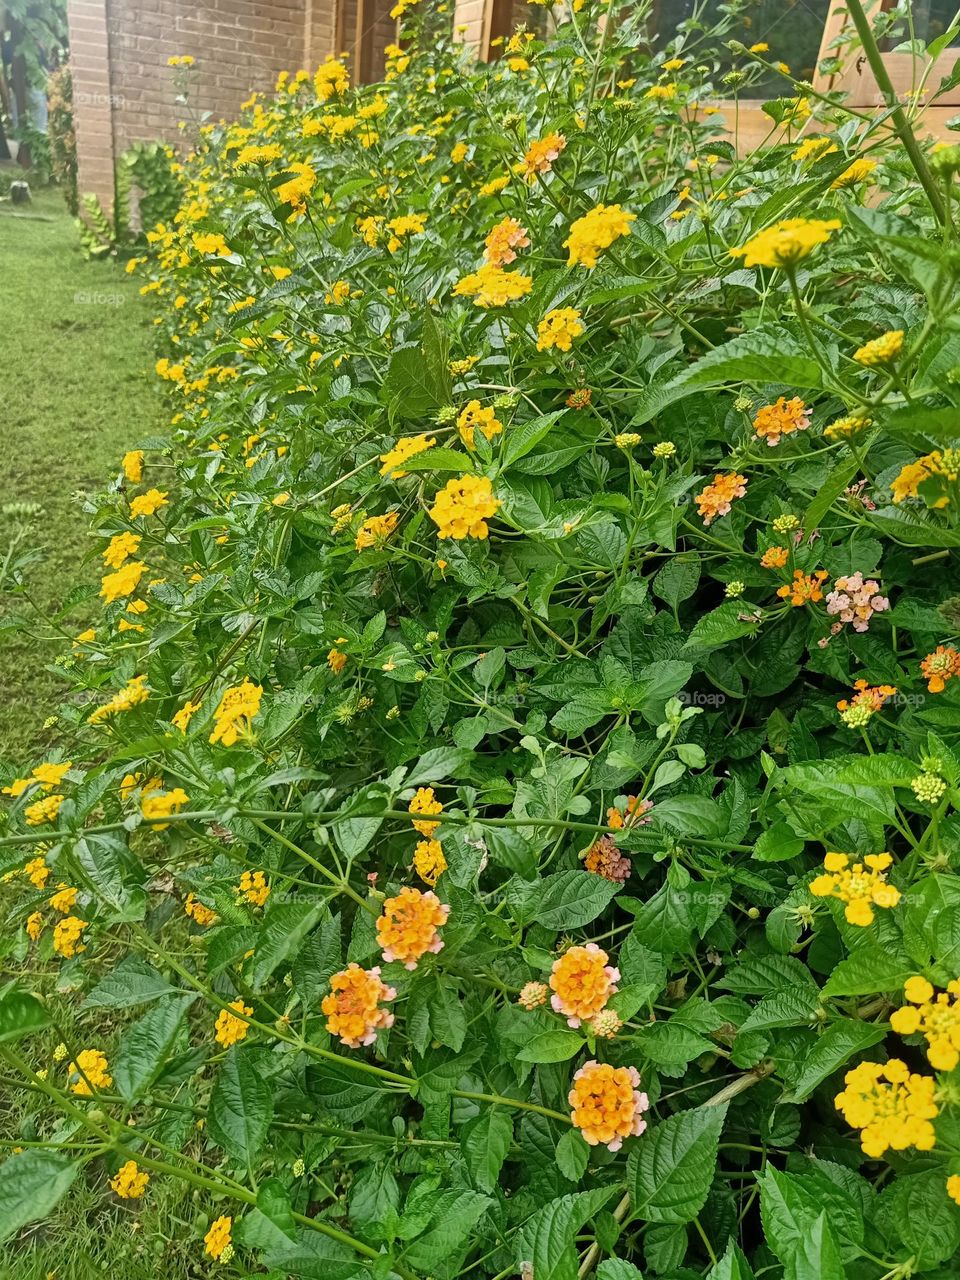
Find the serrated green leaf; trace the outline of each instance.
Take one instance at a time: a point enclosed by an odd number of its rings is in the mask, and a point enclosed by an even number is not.
[[[726,1113],[726,1106],[691,1109],[670,1117],[645,1134],[643,1141],[634,1147],[628,1160],[627,1176],[634,1212],[642,1221],[680,1224],[689,1221],[697,1215],[705,1202],[714,1176],[719,1139]]]
[[[26,1224],[47,1217],[72,1184],[81,1166],[49,1151],[39,1150],[26,1150],[10,1157],[0,1165],[0,1241],[7,1239]]]

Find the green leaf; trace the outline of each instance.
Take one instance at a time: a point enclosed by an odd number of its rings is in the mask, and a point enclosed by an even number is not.
[[[12,987],[0,993],[0,1043],[12,1043],[50,1025],[51,1020],[45,1008],[35,996]]]
[[[885,993],[900,990],[907,979],[915,973],[916,967],[906,960],[876,946],[863,946],[855,954],[839,962],[823,989],[823,997],[848,996]]]
[[[117,1091],[127,1100],[132,1100],[143,1094],[157,1078],[165,1066],[171,1050],[181,1030],[186,1011],[196,998],[193,994],[164,997],[151,1007],[142,1018],[123,1033],[117,1054],[111,1069]]]
[[[146,894],[141,884],[142,868],[125,843],[116,836],[108,833],[99,835],[87,835],[78,839],[74,847],[75,857],[101,902],[109,908],[110,918],[117,920],[141,920],[146,909]]]
[[[106,975],[85,998],[84,1008],[126,1008],[151,1002],[177,990],[147,963],[135,955],[130,955],[120,962],[114,970]]]
[[[695,552],[672,556],[653,578],[652,591],[675,610],[681,602],[691,597],[695,592],[700,579],[700,557]]]
[[[273,1113],[272,1089],[263,1072],[262,1049],[233,1046],[220,1066],[207,1111],[208,1130],[209,1136],[234,1158],[248,1164],[252,1163],[259,1152],[268,1131]]]
[[[558,410],[512,426],[507,430],[501,452],[501,465],[505,471],[510,465],[526,455],[551,432],[556,422],[567,410]]]
[[[268,908],[254,950],[252,977],[252,987],[258,993],[276,968],[298,951],[303,941],[327,909],[323,901],[314,903],[296,902],[282,902]]]
[[[585,871],[570,870],[545,876],[540,882],[533,920],[553,931],[580,928],[595,919],[609,903],[616,893],[619,886]]]
[[[640,394],[638,406],[631,421],[632,426],[642,426],[669,405],[703,388],[720,386],[727,382],[786,383],[798,388],[821,388],[823,375],[819,363],[810,356],[805,346],[781,326],[760,326],[711,350],[695,364],[665,384],[659,384]]]
[[[517,1055],[519,1061],[535,1063],[548,1063],[565,1061],[572,1057],[583,1048],[584,1042],[582,1036],[573,1032],[558,1030],[547,1030],[533,1035],[520,1049]]]
[[[951,1257],[960,1246],[960,1209],[946,1193],[944,1173],[940,1170],[930,1169],[911,1176],[900,1174],[884,1192],[882,1198],[882,1212],[909,1252],[914,1255],[918,1270],[933,1267]]]
[[[818,527],[823,517],[833,504],[848,487],[859,472],[860,463],[858,458],[845,458],[834,467],[820,486],[816,494],[808,506],[803,519],[804,532],[808,535]]]
[[[822,1209],[823,1195],[827,1187],[813,1188],[807,1181],[778,1170],[769,1163],[758,1178],[761,1191],[761,1218],[767,1243],[786,1268],[785,1275],[795,1280],[843,1280],[844,1274],[838,1244]],[[843,1197],[838,1188],[830,1188],[843,1204]],[[858,1219],[857,1210],[851,1206],[851,1213]]]
[[[461,1150],[472,1180],[481,1191],[492,1193],[496,1188],[501,1169],[511,1145],[513,1137],[513,1125],[509,1112],[490,1106],[464,1128],[461,1140]]]
[[[602,1261],[596,1271],[597,1280],[643,1280],[641,1272],[632,1264],[624,1260],[613,1258]]]
[[[6,1240],[26,1224],[47,1217],[73,1182],[80,1166],[48,1151],[34,1149],[21,1152],[10,1157],[0,1165],[0,1240]]]
[[[805,1101],[823,1081],[841,1067],[853,1056],[882,1041],[886,1033],[886,1028],[853,1019],[843,1019],[830,1025],[821,1037],[817,1039],[802,1061],[797,1076],[791,1080],[791,1086],[783,1101],[797,1103]]]
[[[462,1253],[479,1219],[494,1202],[489,1197],[470,1191],[447,1190],[437,1195],[432,1202],[433,1214],[427,1230],[408,1246],[402,1254],[403,1262],[415,1271],[439,1273],[441,1263],[455,1262]],[[443,1275],[448,1274],[447,1264],[443,1266]]]
[[[680,1224],[692,1220],[704,1205],[714,1176],[719,1140],[726,1113],[726,1105],[691,1109],[670,1117],[648,1132],[632,1150],[627,1165],[627,1178],[635,1214],[644,1221]]]
[[[578,1182],[586,1170],[590,1149],[579,1130],[571,1127],[563,1133],[557,1144],[556,1151],[556,1164],[562,1175],[571,1181]]]
[[[749,612],[740,601],[731,600],[725,602],[715,609],[701,616],[690,632],[682,649],[682,653],[702,652],[719,647],[732,641],[756,633],[758,625],[755,621],[743,621],[741,616]]]
[[[519,1250],[516,1260],[531,1262],[535,1280],[576,1280],[578,1262],[574,1242],[577,1233],[606,1203],[614,1192],[612,1186],[567,1195],[551,1201],[538,1210],[529,1221],[524,1224],[519,1234]]]
[[[742,1252],[732,1239],[728,1244],[727,1249],[723,1256],[711,1269],[707,1275],[706,1280],[754,1280],[754,1274]]]
[[[352,1069],[348,1065],[328,1061],[306,1068],[307,1091],[316,1099],[320,1107],[335,1114],[346,1123],[354,1123],[367,1115],[375,1108],[384,1109],[386,1096],[390,1093],[389,1086],[375,1076]]]
[[[800,855],[804,848],[804,841],[796,835],[786,822],[779,821],[764,831],[756,841],[753,849],[752,858],[762,862],[774,862],[785,861]]]

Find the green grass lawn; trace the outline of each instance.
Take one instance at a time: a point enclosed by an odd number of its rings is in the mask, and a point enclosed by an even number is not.
[[[0,400],[4,447],[0,452],[0,567],[25,521],[10,505],[36,503],[43,511],[29,520],[17,552],[37,547],[43,557],[27,571],[27,588],[41,611],[55,611],[79,582],[96,589],[97,575],[80,494],[100,489],[118,471],[120,455],[132,442],[163,431],[166,415],[154,384],[150,316],[133,279],[115,262],[86,262],[80,253],[76,231],[58,192],[40,192],[25,212],[0,202]],[[89,1280],[102,1275],[123,1275],[126,1280],[187,1280],[203,1255],[191,1202],[182,1185],[156,1180],[142,1204],[122,1205],[108,1189],[106,1171],[96,1162],[83,1172],[51,1218],[25,1228],[0,1251],[0,1280]],[[62,686],[49,666],[59,650],[53,639],[40,643],[34,634],[0,631],[0,760],[20,772],[39,762],[56,737],[56,726],[44,730],[44,721],[57,713]],[[45,1111],[39,1135],[33,1127],[33,1096],[0,1085],[0,1160],[10,1143],[41,1135],[51,1116]],[[23,596],[0,595],[0,622],[31,612]],[[66,624],[72,635],[98,615],[95,599],[83,603]],[[19,976],[36,989],[49,987],[49,973],[31,971],[29,959]],[[92,1017],[79,1015],[77,1036],[98,1035]],[[29,629],[50,637],[53,629],[35,618]],[[9,957],[2,963],[6,978],[13,976]]]
[[[153,376],[150,318],[135,281],[115,262],[83,260],[74,226],[58,192],[45,190],[24,212],[0,203],[0,293],[3,321],[0,348],[0,399],[5,447],[0,452],[0,564],[23,522],[8,504],[37,503],[43,512],[32,519],[20,548],[38,547],[44,559],[30,568],[26,585],[41,610],[55,609],[79,581],[96,584],[96,566],[89,561],[90,547],[80,494],[100,488],[118,469],[121,452],[139,439],[162,430],[165,417]],[[57,731],[43,729],[44,722],[57,712],[61,687],[55,674],[45,669],[56,655],[56,645],[21,632],[0,635],[0,760],[19,768],[36,762]],[[0,602],[3,617],[30,613],[25,600],[5,595]],[[74,617],[78,625],[87,624],[82,610]]]

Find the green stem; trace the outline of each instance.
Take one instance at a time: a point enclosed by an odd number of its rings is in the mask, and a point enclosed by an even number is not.
[[[912,128],[899,101],[860,0],[848,0],[847,7],[856,29],[866,58],[887,106],[890,110],[894,128],[928,198],[937,221],[944,226],[946,222],[946,212],[940,191],[921,151]]]

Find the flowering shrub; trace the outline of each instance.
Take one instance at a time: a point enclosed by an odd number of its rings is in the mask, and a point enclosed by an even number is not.
[[[529,1277],[861,1277],[953,1274],[960,1240],[960,819],[960,604],[958,271],[953,222],[960,150],[919,145],[900,116],[858,113],[799,84],[759,46],[735,49],[734,86],[782,74],[767,144],[738,155],[716,108],[715,34],[688,23],[664,55],[647,52],[639,9],[616,23],[579,2],[548,44],[519,31],[499,63],[476,69],[443,31],[444,8],[400,1],[405,43],[390,48],[385,82],[354,89],[340,61],[282,79],[233,123],[205,126],[180,170],[181,209],[132,264],[157,307],[158,369],[173,402],[171,440],[132,438],[109,490],[88,502],[104,572],[95,622],[71,631],[54,750],[5,774],[6,955],[25,977],[0,993],[0,1044],[12,1155],[0,1167],[0,1232],[45,1215],[78,1176],[138,1207],[168,1178],[194,1187],[197,1271],[389,1280]]]

